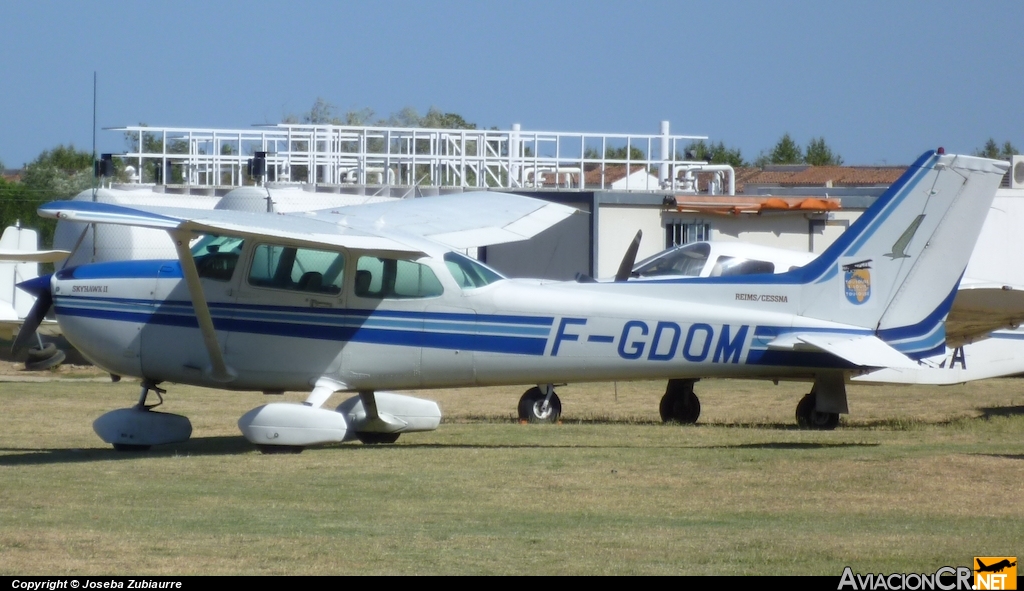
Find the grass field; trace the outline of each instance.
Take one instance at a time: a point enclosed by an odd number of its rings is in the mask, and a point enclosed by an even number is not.
[[[512,418],[520,387],[424,393],[439,402],[447,418],[437,432],[405,435],[394,446],[341,445],[281,456],[262,456],[238,434],[235,420],[265,397],[170,385],[164,410],[189,415],[195,428],[191,442],[138,454],[113,452],[92,433],[91,420],[108,410],[133,404],[139,386],[72,379],[54,383],[0,383],[0,491],[0,574],[840,574],[845,565],[857,572],[931,572],[943,565],[969,565],[974,555],[1024,555],[1024,380],[1004,379],[954,387],[851,387],[851,414],[835,432],[804,432],[792,427],[794,409],[807,384],[709,380],[696,386],[704,409],[700,426],[661,426],[656,409],[663,383],[600,384],[562,387],[563,425],[519,425]]]

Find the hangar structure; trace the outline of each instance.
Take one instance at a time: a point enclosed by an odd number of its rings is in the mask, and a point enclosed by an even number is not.
[[[133,126],[113,129],[125,135],[128,151],[117,156],[124,165],[100,192],[85,191],[76,198],[125,203],[193,207],[285,211],[326,208],[378,200],[413,198],[475,190],[508,191],[571,205],[585,214],[573,216],[527,242],[491,246],[473,254],[507,275],[569,280],[579,274],[601,277],[613,276],[637,230],[644,231],[638,260],[670,246],[697,240],[737,240],[810,252],[822,252],[905,170],[905,166],[847,167],[792,165],[742,169],[695,160],[686,148],[705,136],[671,135],[669,122],[663,121],[657,134],[610,134],[524,130],[517,123],[509,130],[443,129],[284,124],[238,129],[208,129]],[[101,261],[104,241],[95,228],[58,228],[54,247],[71,249],[79,243],[88,245],[78,257]],[[118,236],[119,250],[109,258],[150,258],[164,247],[143,246],[150,237]],[[1024,194],[1024,163],[1019,180],[1012,179],[1017,161],[1003,184]]]

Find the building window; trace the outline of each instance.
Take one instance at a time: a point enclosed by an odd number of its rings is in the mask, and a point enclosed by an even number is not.
[[[687,244],[692,242],[707,241],[711,240],[711,231],[710,224],[699,222],[667,222],[665,226],[665,248],[670,248],[679,245]]]

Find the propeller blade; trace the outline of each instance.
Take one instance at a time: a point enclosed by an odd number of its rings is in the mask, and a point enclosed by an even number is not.
[[[625,282],[631,275],[632,271],[641,241],[642,235],[642,230],[639,230],[628,248],[615,276],[615,282]]]
[[[36,301],[26,318],[12,346],[12,353],[16,354],[28,346],[37,329],[52,306],[53,302],[52,294],[50,290],[50,282],[52,275],[48,275],[18,284],[17,286],[36,296]]]

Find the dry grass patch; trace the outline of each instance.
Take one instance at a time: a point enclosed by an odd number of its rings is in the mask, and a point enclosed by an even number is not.
[[[108,410],[132,404],[139,393],[137,383],[0,384],[0,412],[7,422],[0,434],[0,468],[5,502],[0,505],[0,574],[424,574],[839,574],[846,564],[861,572],[925,571],[947,564],[966,564],[975,553],[1019,554],[1024,511],[1019,479],[1024,462],[1024,388],[1018,380],[1000,380],[959,388],[854,388],[850,395],[854,416],[835,432],[803,432],[791,427],[793,408],[807,385],[711,380],[698,385],[707,424],[685,427],[659,425],[656,408],[665,384],[649,382],[601,384],[560,388],[566,420],[559,426],[518,425],[512,418],[521,388],[425,392],[440,402],[448,418],[437,432],[403,436],[395,446],[343,445],[311,450],[297,456],[261,456],[237,433],[237,417],[265,400],[261,395],[170,386],[165,410],[190,416],[195,429],[191,442],[136,455],[110,451],[91,431],[91,420]]]

